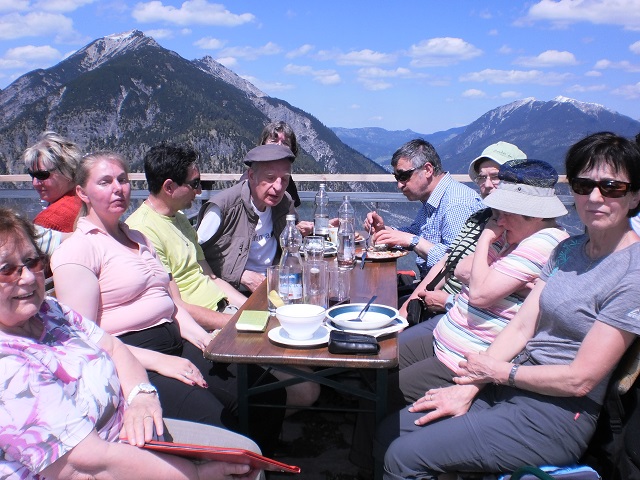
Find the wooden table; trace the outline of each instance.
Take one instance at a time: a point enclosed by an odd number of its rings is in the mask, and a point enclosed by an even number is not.
[[[352,395],[374,401],[375,405],[376,422],[382,420],[387,412],[387,370],[398,365],[397,334],[380,339],[380,352],[376,355],[338,355],[329,353],[326,346],[311,348],[288,348],[271,343],[266,333],[279,325],[275,316],[270,317],[266,332],[262,333],[237,332],[235,325],[242,310],[267,310],[266,280],[249,298],[245,304],[210,343],[205,352],[205,356],[213,361],[238,364],[238,400],[240,428],[245,434],[248,430],[249,395],[306,381],[312,381]],[[397,301],[396,260],[380,262],[367,262],[363,270],[358,263],[352,271],[350,299],[352,303],[365,302],[374,294],[378,295],[376,302],[396,307]],[[247,367],[251,363],[286,372],[296,378],[263,385],[248,385]],[[329,378],[352,369],[373,369],[376,373],[375,388],[361,388]],[[301,370],[300,366],[313,367],[313,371]]]

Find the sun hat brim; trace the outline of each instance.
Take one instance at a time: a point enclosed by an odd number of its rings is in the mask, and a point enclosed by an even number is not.
[[[538,218],[556,218],[567,214],[568,212],[561,200],[557,197],[553,188],[536,187],[522,184],[503,182],[482,201],[489,207],[506,212]]]

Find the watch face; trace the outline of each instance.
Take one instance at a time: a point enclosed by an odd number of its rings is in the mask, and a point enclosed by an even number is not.
[[[157,390],[152,384],[146,383],[144,383],[139,385],[140,391],[144,393],[150,393],[157,392]]]

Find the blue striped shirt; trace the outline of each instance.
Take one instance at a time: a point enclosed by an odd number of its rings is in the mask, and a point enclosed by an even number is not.
[[[437,185],[418,213],[411,225],[399,228],[399,230],[417,235],[434,244],[428,253],[426,259],[418,256],[416,263],[423,279],[429,269],[443,257],[450,245],[460,232],[471,214],[485,207],[479,196],[474,190],[463,184],[454,180],[449,173],[446,173]]]

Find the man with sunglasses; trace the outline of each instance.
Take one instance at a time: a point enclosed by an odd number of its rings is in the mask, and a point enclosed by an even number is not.
[[[477,193],[465,185],[454,180],[449,173],[443,171],[440,158],[432,145],[425,140],[417,139],[408,142],[394,153],[391,162],[399,188],[409,201],[420,201],[423,205],[412,224],[396,229],[386,226],[382,217],[375,212],[369,212],[363,226],[367,231],[371,228],[376,232],[373,237],[375,243],[399,246],[415,251],[418,256],[416,261],[421,277],[424,278],[430,269],[443,257],[451,243],[461,230],[470,215],[483,207],[481,200]]]
[[[127,219],[126,223],[132,228],[140,231],[151,240],[159,258],[174,280],[171,284],[174,301],[180,302],[196,321],[205,329],[209,331],[223,327],[246,298],[225,281],[215,276],[206,261],[195,230],[182,210],[190,208],[197,194],[201,193],[200,176],[197,153],[191,149],[175,145],[162,144],[151,148],[144,157],[144,168],[150,194],[146,201]]]

